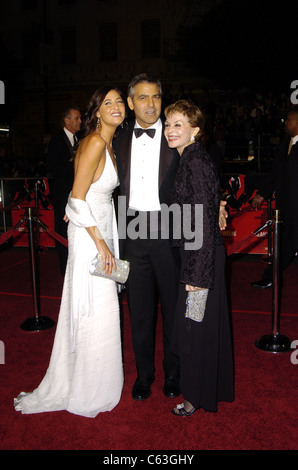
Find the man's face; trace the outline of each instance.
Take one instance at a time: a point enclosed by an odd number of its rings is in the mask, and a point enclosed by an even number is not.
[[[129,108],[134,111],[136,119],[139,125],[143,128],[147,128],[151,126],[159,119],[161,112],[161,97],[158,85],[153,83],[141,82],[143,83],[138,83],[135,87],[135,93],[133,99],[130,97],[127,98]]]
[[[285,128],[286,132],[289,136],[294,137],[297,135],[298,135],[298,116],[295,114],[293,114],[289,113],[286,121],[285,122]]]
[[[72,109],[68,117],[65,118],[65,125],[66,129],[74,134],[78,132],[80,130],[82,121],[81,120],[81,114],[78,110]]]

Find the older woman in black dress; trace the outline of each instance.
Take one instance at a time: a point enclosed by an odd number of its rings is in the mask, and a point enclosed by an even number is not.
[[[217,402],[234,400],[233,360],[229,314],[227,304],[224,270],[225,262],[225,253],[223,241],[218,224],[220,195],[219,183],[215,166],[199,141],[201,129],[204,123],[203,115],[197,106],[190,102],[182,100],[167,107],[165,111],[166,118],[165,133],[169,146],[177,149],[181,157],[173,192],[173,203],[179,204],[182,212],[185,204],[191,207],[191,227],[195,231],[195,205],[203,205],[202,243],[200,248],[186,249],[188,241],[184,235],[173,244],[180,247],[181,259],[181,270],[179,291],[176,312],[176,321],[173,336],[173,351],[180,359],[181,391],[185,402],[173,408],[172,413],[178,416],[190,416],[199,408],[215,412],[217,411]],[[199,305],[204,304],[203,319],[186,315],[186,301],[192,296],[202,296]]]

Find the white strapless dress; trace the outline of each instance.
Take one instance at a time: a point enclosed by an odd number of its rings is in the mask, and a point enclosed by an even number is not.
[[[14,401],[16,410],[26,414],[64,410],[87,417],[95,417],[98,413],[112,410],[119,402],[123,386],[123,371],[117,284],[113,281],[90,275],[89,270],[91,263],[97,252],[95,244],[84,227],[70,219],[68,229],[69,254],[57,327],[49,366],[40,386],[31,393],[21,393]],[[98,228],[110,249],[118,256],[118,244],[115,213],[112,198],[112,192],[119,183],[116,171],[107,151],[104,171],[99,180],[92,184],[86,196],[87,205],[92,217],[96,220]],[[70,195],[68,206],[74,201],[83,202],[76,200],[72,200]]]

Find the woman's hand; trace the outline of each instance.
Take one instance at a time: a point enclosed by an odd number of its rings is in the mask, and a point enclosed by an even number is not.
[[[225,203],[227,202],[222,200],[220,201],[219,216],[219,224],[220,230],[225,230],[225,229],[227,225],[228,212],[227,212],[225,207],[227,203]]]
[[[116,272],[117,268],[114,255],[113,254],[108,247],[104,241],[104,240],[100,239],[96,239],[95,242],[97,249],[100,254],[102,261],[102,268],[105,273],[109,275],[112,274],[112,271]]]
[[[204,290],[206,288],[202,288],[193,286],[186,284],[185,286],[185,290],[189,292],[192,292],[200,290]]]

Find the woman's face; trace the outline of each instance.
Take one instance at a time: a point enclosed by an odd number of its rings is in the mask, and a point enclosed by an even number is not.
[[[179,112],[175,112],[167,117],[165,124],[165,130],[164,132],[170,148],[177,148],[180,155],[181,155],[185,147],[191,143],[191,138],[195,136],[199,132],[199,128],[194,128],[190,126],[187,116]]]
[[[116,90],[110,90],[105,97],[99,109],[95,115],[100,118],[101,124],[105,123],[105,124],[114,126],[115,127],[119,126],[123,121],[125,117],[125,106],[124,102],[122,98]]]

